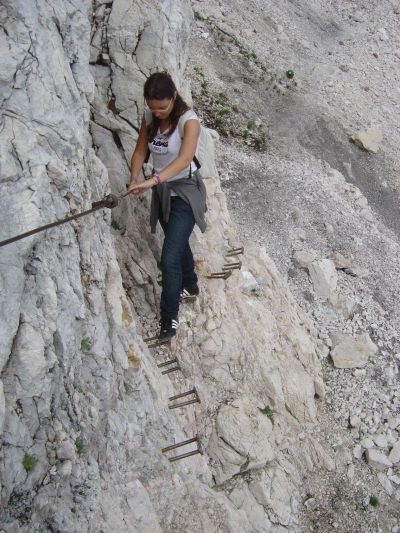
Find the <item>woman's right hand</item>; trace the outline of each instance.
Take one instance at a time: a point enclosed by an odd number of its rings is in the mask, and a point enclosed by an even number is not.
[[[130,182],[128,186],[128,190],[133,189],[131,188],[141,183],[142,180],[138,177],[131,177],[131,178]]]
[[[136,197],[140,196],[144,191],[139,190],[134,190],[134,188],[143,184],[144,180],[143,180],[138,177],[139,178],[134,178],[132,177],[128,187],[128,192],[129,192],[131,196]]]

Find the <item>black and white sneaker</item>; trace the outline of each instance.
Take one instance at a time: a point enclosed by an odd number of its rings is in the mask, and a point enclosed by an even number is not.
[[[160,326],[159,341],[166,341],[170,339],[176,335],[176,331],[178,326],[178,317],[170,318],[162,317],[160,321]]]
[[[180,295],[180,301],[183,302],[189,302],[194,301],[199,294],[199,288],[197,285],[193,285],[188,287],[183,288],[183,289]]]

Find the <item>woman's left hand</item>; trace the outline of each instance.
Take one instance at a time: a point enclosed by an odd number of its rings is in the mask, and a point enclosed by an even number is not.
[[[147,190],[154,186],[154,180],[155,179],[151,178],[149,179],[144,181],[138,184],[133,185],[129,190],[129,193],[135,197],[135,198],[140,196]]]

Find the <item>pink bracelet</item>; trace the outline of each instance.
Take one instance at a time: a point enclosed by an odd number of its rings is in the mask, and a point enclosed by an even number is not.
[[[159,175],[155,175],[154,177],[156,181],[156,183],[158,186],[161,182],[161,177]]]

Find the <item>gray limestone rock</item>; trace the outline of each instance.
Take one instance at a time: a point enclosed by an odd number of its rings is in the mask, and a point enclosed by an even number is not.
[[[331,335],[332,341],[331,357],[336,368],[359,368],[364,366],[367,364],[369,357],[376,353],[378,349],[376,345],[371,340],[367,334],[361,335],[354,337],[337,333]]]
[[[63,460],[69,460],[74,461],[76,457],[74,445],[69,441],[65,441],[61,447],[57,450],[57,455],[58,459]]]
[[[373,448],[366,450],[365,454],[367,462],[371,466],[376,470],[380,471],[384,471],[392,466],[392,462],[387,456]]]
[[[221,482],[239,472],[254,468],[259,468],[273,460],[275,455],[272,443],[272,423],[268,416],[263,415],[255,405],[247,398],[243,398],[234,401],[231,405],[221,406],[216,421],[215,435],[212,440],[217,444],[217,448],[209,450],[211,455],[221,463],[217,471],[217,480]]]
[[[389,460],[394,464],[396,464],[400,462],[400,440],[393,445],[389,455]]]
[[[298,250],[293,253],[292,260],[295,265],[305,269],[308,268],[311,263],[317,259],[317,255],[316,252],[312,251],[304,250]]]
[[[377,153],[382,142],[383,137],[381,129],[377,127],[373,127],[351,135],[351,138],[354,142],[356,144],[367,151],[373,153]]]
[[[328,259],[323,259],[318,261],[314,261],[308,265],[309,274],[313,283],[315,292],[323,299],[327,299],[335,292],[337,284],[337,275],[334,262]]]
[[[336,251],[335,251],[330,254],[329,258],[334,262],[336,269],[342,269],[349,268],[350,266],[350,261],[343,256],[340,252]]]

